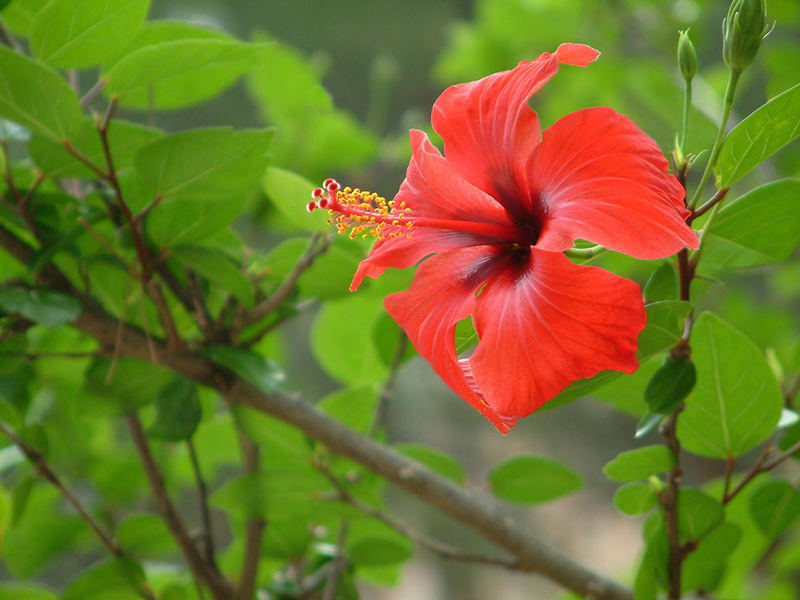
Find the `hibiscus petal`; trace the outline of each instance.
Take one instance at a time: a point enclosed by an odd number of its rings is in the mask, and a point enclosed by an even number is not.
[[[455,328],[457,323],[472,314],[475,303],[477,289],[495,273],[502,271],[508,263],[506,255],[493,246],[477,246],[443,252],[424,261],[418,268],[412,286],[406,291],[389,295],[384,301],[385,308],[395,321],[404,329],[417,350],[429,363],[446,384],[496,426],[501,432],[506,433],[513,425],[514,419],[506,419],[495,411],[478,395],[459,362],[455,347]]]
[[[597,58],[600,52],[580,44],[562,44],[554,54],[544,53],[533,61],[522,61],[515,69],[494,74],[477,81],[451,86],[435,102],[432,113],[432,126],[444,138],[446,159],[471,183],[498,199],[510,212],[519,218],[529,213],[529,206],[519,206],[523,200],[516,191],[520,167],[540,141],[540,129],[537,115],[528,105],[528,99],[557,72],[559,63],[585,66]]]
[[[473,222],[513,226],[508,214],[492,197],[472,185],[452,168],[423,132],[411,129],[410,134],[412,157],[408,167],[406,177],[394,199],[396,207],[403,203],[412,211],[407,215],[412,222],[418,218],[424,218]],[[410,230],[410,238],[400,237],[377,241],[366,259],[361,262],[351,285],[351,290],[356,290],[365,276],[377,277],[383,273],[387,267],[406,268],[415,264],[430,254],[453,248],[488,244],[494,240],[487,236],[444,229],[417,227]]]
[[[674,176],[667,174],[668,162],[655,142],[626,117],[608,108],[593,108],[574,112],[562,118],[544,132],[542,141],[531,158],[527,185],[542,206],[545,217],[537,247],[546,250],[565,250],[576,239],[586,239],[608,248],[640,258],[651,259],[668,256],[687,246],[697,249],[698,237],[684,222],[689,213],[683,204],[684,190]]]
[[[645,326],[646,316],[639,287],[636,283],[595,267],[574,265],[561,252],[547,252],[532,248],[529,255],[519,256],[516,262],[494,275],[478,296],[473,315],[473,321],[480,340],[475,352],[469,360],[473,378],[483,397],[497,413],[522,417],[539,408],[574,380],[591,377],[603,370],[612,369],[631,373],[639,367],[636,354],[638,335]]]

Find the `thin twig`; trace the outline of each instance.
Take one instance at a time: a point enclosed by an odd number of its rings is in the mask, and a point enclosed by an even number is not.
[[[342,571],[346,565],[345,545],[350,522],[345,518],[340,522],[336,545],[337,551],[336,555],[332,560],[330,570],[328,575],[323,593],[322,600],[335,600],[341,574]]]
[[[71,140],[64,140],[62,143],[63,147],[72,155],[95,173],[99,177],[104,180],[109,180],[109,175],[105,171],[73,146]]]
[[[690,223],[710,210],[716,205],[722,202],[725,198],[730,188],[720,188],[711,199],[695,210],[692,213],[687,220],[687,224],[692,224]]]
[[[236,595],[236,600],[253,600],[258,574],[258,566],[264,530],[266,526],[266,520],[262,517],[247,518],[245,526],[244,557],[242,561],[238,589]],[[244,468],[246,472],[253,473],[258,470],[260,462],[260,451],[258,446],[248,437],[243,433],[239,431],[239,438]]]
[[[336,500],[349,504],[361,512],[382,522],[405,537],[447,559],[457,561],[484,564],[515,570],[529,570],[521,567],[519,562],[511,559],[467,553],[444,543],[431,539],[412,529],[393,517],[359,500],[351,495],[344,485],[328,467],[318,459],[312,463],[332,484],[336,490]]]
[[[666,444],[674,456],[675,466],[669,471],[667,490],[661,494],[661,498],[665,511],[665,523],[669,547],[669,583],[668,596],[669,600],[680,600],[682,562],[685,555],[680,545],[678,517],[679,487],[682,474],[680,463],[680,445],[676,433],[677,418],[683,409],[683,404],[665,419],[662,425],[662,433]]]
[[[242,316],[239,323],[234,324],[234,330],[238,331],[245,326],[252,324],[262,319],[275,310],[289,296],[303,272],[311,266],[317,257],[327,251],[329,244],[329,236],[316,232],[312,237],[308,246],[291,271],[282,282],[268,298]]]
[[[178,512],[170,499],[161,473],[150,451],[141,422],[134,411],[125,417],[131,438],[138,453],[152,492],[160,513],[179,546],[194,576],[207,586],[216,600],[228,600],[231,596],[231,589],[228,583],[214,567],[208,562],[195,545]]]
[[[4,421],[0,420],[0,431],[14,444],[19,448],[26,457],[35,467],[41,476],[59,490],[62,495],[83,519],[112,556],[116,558],[125,558],[126,554],[115,539],[100,522],[95,519],[75,494],[61,480],[52,469],[42,454],[36,449],[28,444]],[[148,600],[156,600],[148,584],[143,582],[139,591],[142,596]]]
[[[151,280],[147,282],[147,287],[150,296],[158,312],[161,323],[166,333],[168,347],[174,350],[184,350],[186,346],[185,342],[180,337],[171,312],[164,297],[160,286],[157,281]]]
[[[203,477],[195,447],[191,437],[186,442],[197,488],[199,509],[201,517],[203,546],[205,556],[207,561],[216,568],[215,551],[208,500],[208,491],[207,486]]]
[[[765,463],[772,451],[771,446],[768,444],[764,446],[761,454],[754,464],[748,470],[733,490],[723,496],[722,503],[724,505],[730,502],[737,494],[741,492],[744,487],[758,475],[768,470],[764,468]]]
[[[89,234],[118,260],[123,264],[130,273],[138,278],[135,267],[129,262],[106,240],[101,236],[83,216],[79,216],[77,221]]]

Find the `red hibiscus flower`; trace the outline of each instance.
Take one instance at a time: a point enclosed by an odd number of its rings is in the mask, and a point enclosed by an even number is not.
[[[655,142],[626,117],[608,108],[590,108],[569,114],[541,133],[537,115],[528,105],[528,99],[555,74],[560,63],[587,67],[600,53],[581,44],[563,44],[554,52],[477,81],[450,87],[435,101],[431,124],[444,140],[444,157],[421,131],[410,131],[413,155],[397,197],[391,202],[360,190],[340,189],[338,183],[328,179],[308,208],[330,208],[340,231],[351,229],[351,236],[370,228],[379,239],[356,272],[351,288],[355,291],[365,276],[378,277],[387,267],[404,268],[420,263],[410,290],[389,295],[383,304],[420,353],[451,388],[504,433],[575,380],[609,369],[631,373],[637,369],[637,338],[647,322],[639,285],[599,268],[574,264],[563,254],[579,238],[643,259],[664,258],[687,246],[696,248],[699,240],[685,222],[684,190],[667,169],[669,164]],[[471,315],[480,342],[471,356],[459,358],[455,349],[455,324]]]

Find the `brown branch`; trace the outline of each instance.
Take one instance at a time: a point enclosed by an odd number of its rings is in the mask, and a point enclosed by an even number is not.
[[[21,53],[23,52],[23,48],[19,44],[13,36],[7,29],[0,18],[0,44],[4,45],[8,47],[16,52]]]
[[[669,557],[668,567],[669,583],[668,596],[669,600],[680,600],[681,592],[681,580],[682,562],[685,557],[685,553],[680,543],[679,534],[678,509],[680,482],[682,475],[682,470],[680,464],[680,444],[676,434],[677,419],[683,408],[683,403],[677,409],[666,418],[662,424],[661,429],[666,445],[674,455],[675,465],[669,472],[666,492],[661,494],[661,501],[665,510],[665,524],[669,547]]]
[[[236,595],[236,600],[252,600],[254,596],[258,573],[258,566],[264,530],[266,526],[266,519],[259,517],[246,519],[245,526],[244,557],[242,562],[239,580],[239,585]],[[245,472],[252,473],[258,470],[260,461],[260,452],[258,446],[248,437],[243,433],[239,431],[239,439]]]
[[[692,213],[687,219],[687,224],[691,224],[695,220],[710,210],[716,205],[724,200],[730,188],[723,188],[718,190],[712,198],[694,211]]]
[[[313,464],[332,484],[336,490],[336,500],[349,504],[361,512],[382,522],[405,537],[447,559],[456,561],[476,563],[502,567],[512,570],[518,569],[518,562],[512,559],[465,553],[458,549],[428,537],[410,528],[395,518],[360,501],[351,495],[344,485],[327,466],[319,460],[315,460]]]
[[[151,298],[157,310],[163,328],[167,336],[167,346],[173,350],[180,349],[184,349],[186,345],[179,334],[171,312],[164,297],[160,287],[156,281],[150,280],[146,284]]]
[[[114,538],[100,522],[96,520],[73,492],[61,480],[52,469],[42,454],[36,449],[28,444],[9,426],[4,421],[0,420],[0,432],[21,450],[29,462],[33,464],[41,477],[57,488],[62,495],[83,519],[112,556],[119,559],[127,557],[125,553]],[[143,582],[139,591],[143,597],[149,600],[155,600],[153,593],[146,582]]]
[[[161,473],[150,451],[141,422],[133,411],[126,416],[126,422],[133,442],[139,456],[159,511],[169,529],[179,546],[192,572],[196,578],[207,586],[216,600],[228,600],[231,596],[232,591],[228,583],[214,567],[206,561],[195,545],[174,505],[170,499]]]

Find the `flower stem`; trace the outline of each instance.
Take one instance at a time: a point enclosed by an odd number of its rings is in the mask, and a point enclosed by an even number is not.
[[[692,79],[685,79],[685,86],[683,100],[683,105],[682,122],[680,142],[680,149],[681,155],[685,156],[685,145],[686,141],[690,110],[692,99]]]
[[[736,87],[742,71],[732,68],[729,71],[729,75],[723,102],[723,112],[711,154],[699,184],[693,195],[691,200],[688,204],[688,208],[692,209],[696,206],[700,196],[706,185],[718,158],[725,136],[727,123],[729,118],[735,94]]]

